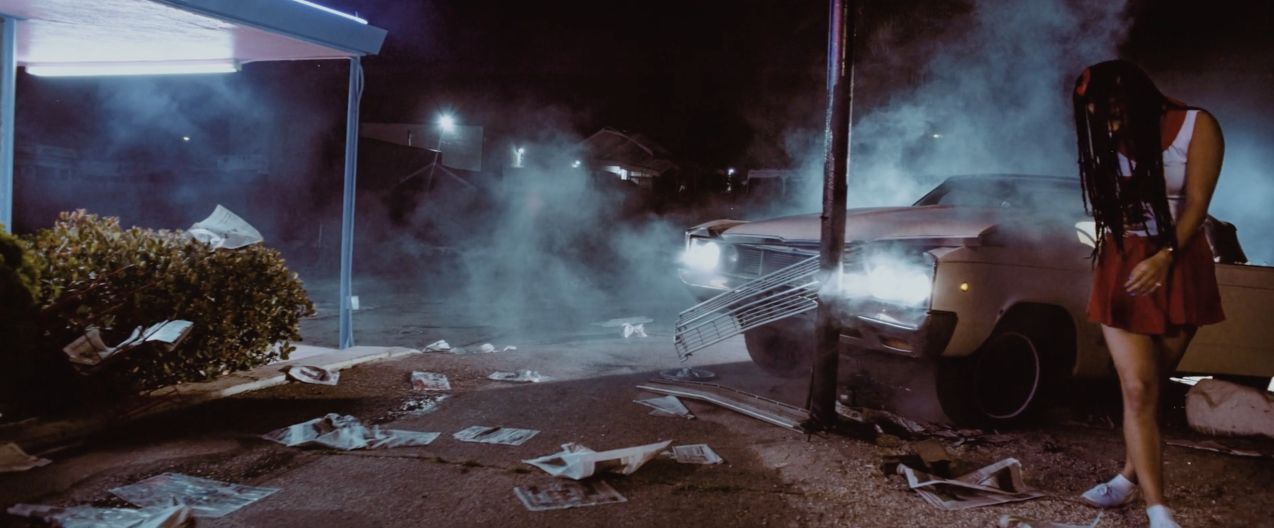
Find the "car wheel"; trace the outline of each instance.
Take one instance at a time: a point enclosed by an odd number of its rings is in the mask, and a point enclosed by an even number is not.
[[[959,423],[974,425],[1002,425],[1021,421],[1029,417],[1042,400],[1051,376],[1042,341],[1022,329],[1008,325],[996,330],[972,356],[965,358],[947,358],[942,360],[938,376],[939,395],[943,409],[950,418]]]
[[[805,317],[792,317],[745,332],[744,337],[747,350],[753,362],[767,373],[779,377],[794,378],[808,375],[811,368],[815,345],[813,320]]]

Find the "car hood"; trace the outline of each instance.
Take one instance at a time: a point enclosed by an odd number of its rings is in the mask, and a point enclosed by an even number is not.
[[[845,241],[906,240],[922,240],[964,245],[975,245],[1002,224],[1026,221],[1022,211],[1013,209],[942,206],[911,206],[903,207],[851,209],[846,212]],[[812,214],[777,218],[741,224],[725,230],[722,236],[760,238],[791,243],[817,243],[820,238],[821,224],[819,215]]]

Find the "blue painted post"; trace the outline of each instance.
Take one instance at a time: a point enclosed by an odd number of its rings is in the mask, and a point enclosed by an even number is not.
[[[11,231],[13,206],[14,145],[16,85],[16,42],[17,20],[11,17],[4,17],[0,32],[0,75],[0,228]]]
[[[355,56],[350,58],[349,86],[343,196],[341,249],[340,259],[339,348],[344,349],[354,346],[352,322],[352,265],[354,229],[355,195],[356,187],[359,108],[363,87],[363,73],[360,57]]]

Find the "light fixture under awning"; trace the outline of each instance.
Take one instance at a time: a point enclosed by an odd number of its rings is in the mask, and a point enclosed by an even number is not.
[[[27,73],[34,76],[55,77],[168,75],[211,74],[233,73],[239,71],[239,66],[234,60],[217,60],[213,61],[167,61],[121,62],[70,63],[26,64]]]

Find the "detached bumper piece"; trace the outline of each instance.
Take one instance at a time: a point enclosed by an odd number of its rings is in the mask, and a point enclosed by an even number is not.
[[[697,351],[764,325],[813,310],[818,306],[817,295],[820,282],[816,276],[819,270],[818,256],[813,256],[713,297],[681,313],[676,326],[675,346],[679,356],[684,360]]]

